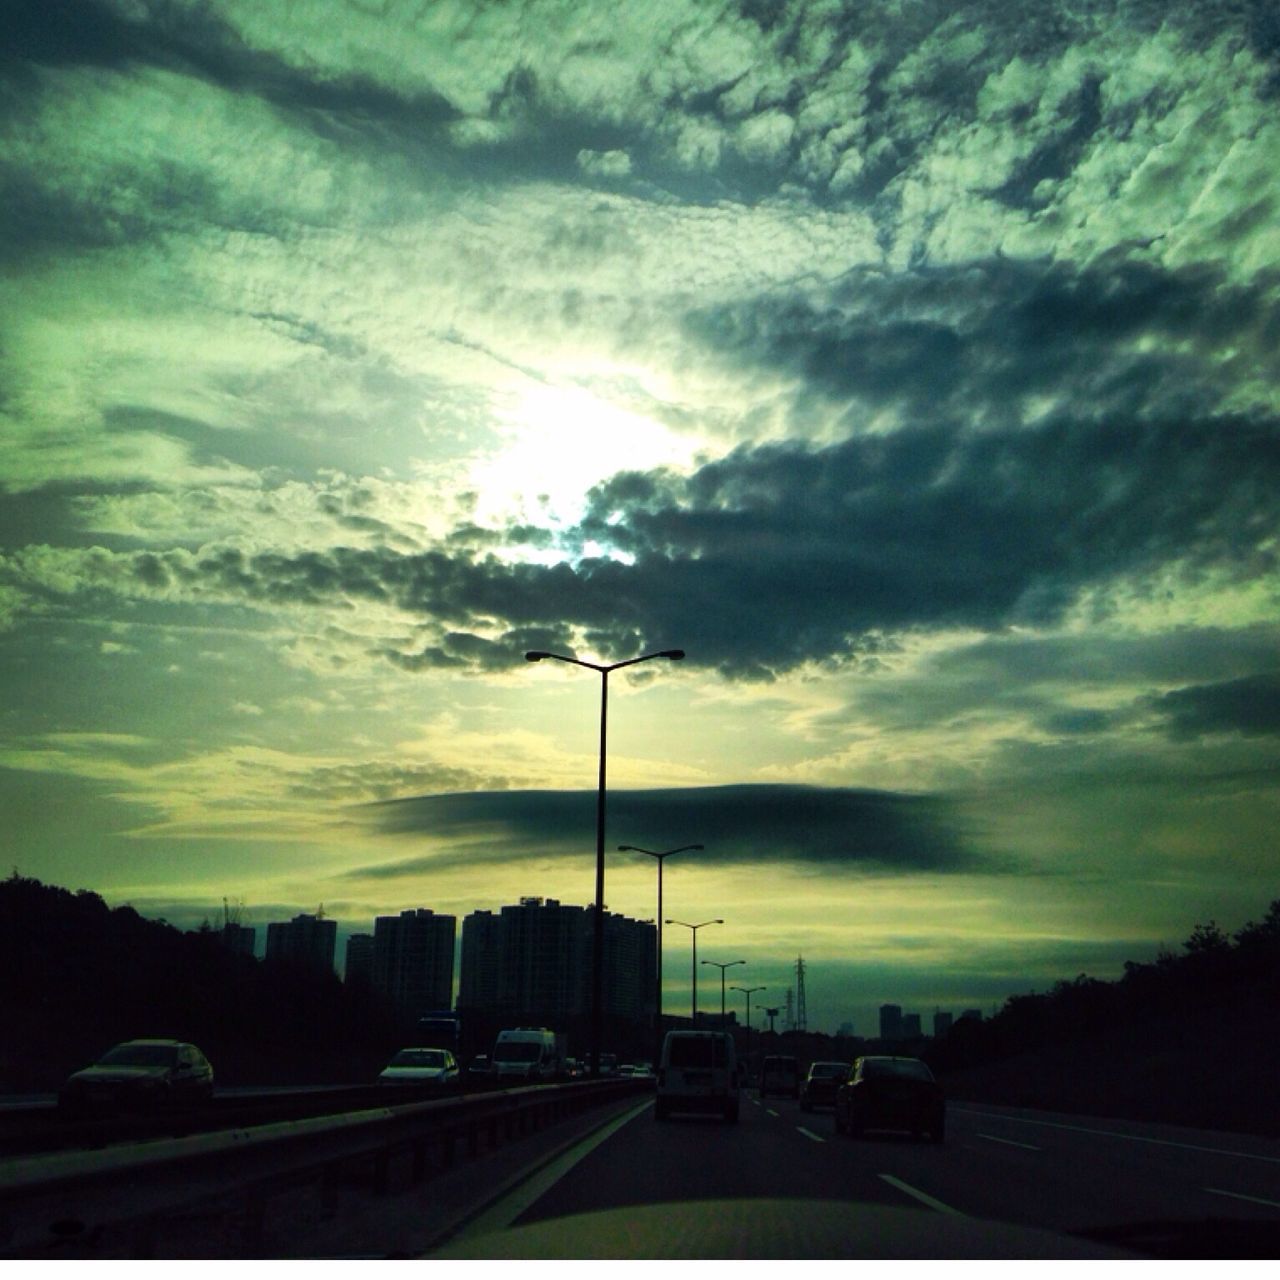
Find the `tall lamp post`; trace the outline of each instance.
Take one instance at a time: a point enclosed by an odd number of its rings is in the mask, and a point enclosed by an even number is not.
[[[690,924],[679,920],[667,919],[665,924],[678,924],[691,930],[692,934],[692,977],[691,1024],[696,1026],[697,1008],[697,934],[698,930],[709,925],[725,923],[722,917],[694,924]]]
[[[708,960],[703,960],[703,965],[711,965],[720,969],[721,973],[721,1014],[722,1026],[726,1015],[725,1002],[725,975],[727,968],[746,964],[745,959],[722,963]]]
[[[746,1045],[746,1055],[749,1059],[750,1051],[751,1025],[751,994],[768,989],[764,986],[757,986],[749,988],[735,986],[731,988],[746,995],[746,1024],[747,1028]]]
[[[528,651],[525,656],[527,661],[534,662],[549,659],[584,667],[599,673],[601,677],[601,699],[597,813],[596,865],[591,1016],[592,1022],[591,1075],[599,1078],[602,1030],[604,934],[604,875],[606,788],[606,752],[608,676],[612,671],[656,658],[679,660],[685,657],[684,649],[670,649],[651,653],[612,664],[596,664],[565,655],[541,651]]]
[[[660,1058],[661,1042],[663,974],[662,928],[663,918],[663,866],[666,858],[676,853],[704,849],[703,844],[692,844],[661,852],[657,852],[635,846],[624,845],[618,846],[618,851],[634,851],[655,858],[658,864],[657,895],[657,938],[655,1006],[655,1050],[654,1063]]]

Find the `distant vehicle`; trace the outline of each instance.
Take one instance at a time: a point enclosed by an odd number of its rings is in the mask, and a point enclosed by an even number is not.
[[[835,1103],[835,1126],[837,1132],[856,1137],[871,1129],[906,1130],[918,1139],[927,1131],[936,1144],[945,1140],[945,1098],[930,1069],[923,1061],[912,1057],[871,1056],[857,1058],[847,1080],[837,1089]]]
[[[461,1051],[461,1037],[462,1029],[460,1015],[448,1010],[425,1013],[418,1021],[412,1039],[413,1047],[436,1048],[449,1051],[456,1059]]]
[[[798,1061],[794,1056],[774,1055],[763,1058],[760,1078],[759,1093],[762,1098],[774,1094],[781,1096],[798,1097],[800,1092],[800,1075]]]
[[[610,1053],[600,1053],[600,1071],[599,1073],[601,1077],[615,1077],[619,1075],[619,1066],[616,1054]]]
[[[800,1103],[802,1110],[810,1111],[816,1106],[834,1106],[836,1088],[848,1077],[852,1064],[842,1061],[822,1061],[812,1063],[801,1088]]]
[[[468,1067],[468,1076],[486,1076],[492,1074],[492,1064],[488,1054],[477,1054],[472,1059]]]
[[[575,1058],[569,1057],[564,1060],[564,1072],[568,1079],[574,1080],[583,1078],[586,1074],[586,1067],[584,1063]]]
[[[167,1039],[142,1039],[122,1043],[111,1049],[94,1065],[73,1074],[58,1093],[58,1106],[65,1111],[89,1110],[101,1108],[147,1108],[208,1102],[212,1098],[214,1075],[212,1067],[201,1051],[193,1044]]]
[[[739,1098],[740,1076],[733,1039],[729,1033],[716,1031],[669,1031],[664,1039],[656,1087],[655,1118],[662,1122],[675,1112],[719,1112],[727,1122],[736,1123],[739,1118]]]
[[[531,1082],[555,1080],[563,1071],[565,1040],[564,1035],[545,1028],[519,1028],[499,1031],[492,1055],[493,1074],[502,1079]]]
[[[456,1089],[460,1082],[460,1072],[454,1055],[446,1049],[411,1047],[398,1051],[377,1079],[380,1085],[409,1085],[444,1090]]]

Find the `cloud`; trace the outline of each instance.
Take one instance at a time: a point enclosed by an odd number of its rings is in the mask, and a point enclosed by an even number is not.
[[[1153,710],[1163,718],[1166,732],[1175,739],[1196,738],[1217,734],[1237,734],[1249,737],[1280,736],[1280,672],[1274,671],[1223,682],[1186,687],[1170,691],[1153,700]]]
[[[739,678],[766,679],[808,663],[843,662],[874,653],[884,635],[908,630],[1050,625],[1061,621],[1086,592],[1126,581],[1132,585],[1266,582],[1275,570],[1273,494],[1280,488],[1280,420],[1262,415],[1073,417],[1062,413],[1028,425],[966,429],[954,423],[905,426],[889,434],[858,434],[821,448],[796,441],[741,448],[686,475],[665,471],[621,474],[595,489],[572,541],[622,553],[551,564],[517,563],[454,545],[408,554],[383,546],[249,552],[231,544],[153,553],[27,547],[8,558],[10,580],[35,592],[104,589],[146,597],[345,610],[373,605],[436,628],[437,637],[415,653],[390,643],[373,649],[403,667],[501,668],[527,648],[563,643],[572,634],[607,656],[679,644],[698,662]]]
[[[796,864],[826,870],[880,869],[903,873],[957,871],[975,868],[979,860],[969,852],[947,802],[939,797],[851,789],[760,785],[613,791],[608,796],[608,821],[613,831],[643,832],[656,849],[703,842],[707,849],[697,854],[699,865]],[[480,862],[510,862],[532,857],[580,856],[584,835],[594,828],[596,793],[569,791],[512,791],[429,796],[392,801],[363,809],[362,819],[382,834],[420,838],[427,833],[441,851],[419,858],[351,870],[351,877],[394,878]]]

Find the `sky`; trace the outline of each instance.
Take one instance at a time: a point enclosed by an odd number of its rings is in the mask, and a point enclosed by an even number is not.
[[[780,1005],[802,955],[809,1027],[873,1032],[876,1007],[984,1009],[1083,972],[1110,979],[1211,919],[1235,930],[1280,896],[1280,502],[1280,18],[1267,0],[987,2],[328,0],[8,0],[0,69],[0,782],[6,860],[20,872],[190,927],[232,902],[257,927],[321,906],[345,933],[412,906],[463,915],[532,896],[593,900],[600,682],[591,670],[523,658],[533,648],[605,663],[681,647],[609,679],[607,906],[638,919],[656,915],[655,862],[615,847],[706,846],[666,860],[665,914],[706,928],[698,950]],[[689,933],[666,930],[666,1005],[679,1013],[690,999]]]

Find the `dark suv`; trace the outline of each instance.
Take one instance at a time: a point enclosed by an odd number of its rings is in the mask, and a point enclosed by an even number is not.
[[[906,1130],[918,1139],[927,1131],[935,1143],[943,1142],[945,1134],[945,1098],[929,1067],[919,1059],[906,1057],[874,1056],[857,1059],[847,1080],[837,1089],[835,1103],[835,1127],[837,1132],[856,1137],[871,1129]]]
[[[761,1069],[759,1093],[762,1098],[773,1094],[795,1098],[799,1096],[800,1088],[800,1075],[798,1061],[794,1056],[773,1055],[764,1057]]]
[[[193,1044],[165,1039],[127,1041],[114,1047],[93,1065],[72,1075],[59,1091],[58,1106],[66,1110],[149,1108],[173,1104],[193,1104],[211,1100],[213,1092],[213,1069],[201,1051]]]
[[[851,1068],[851,1063],[840,1061],[822,1061],[811,1064],[801,1089],[800,1102],[801,1110],[810,1111],[816,1106],[834,1106],[836,1088],[847,1078]]]

